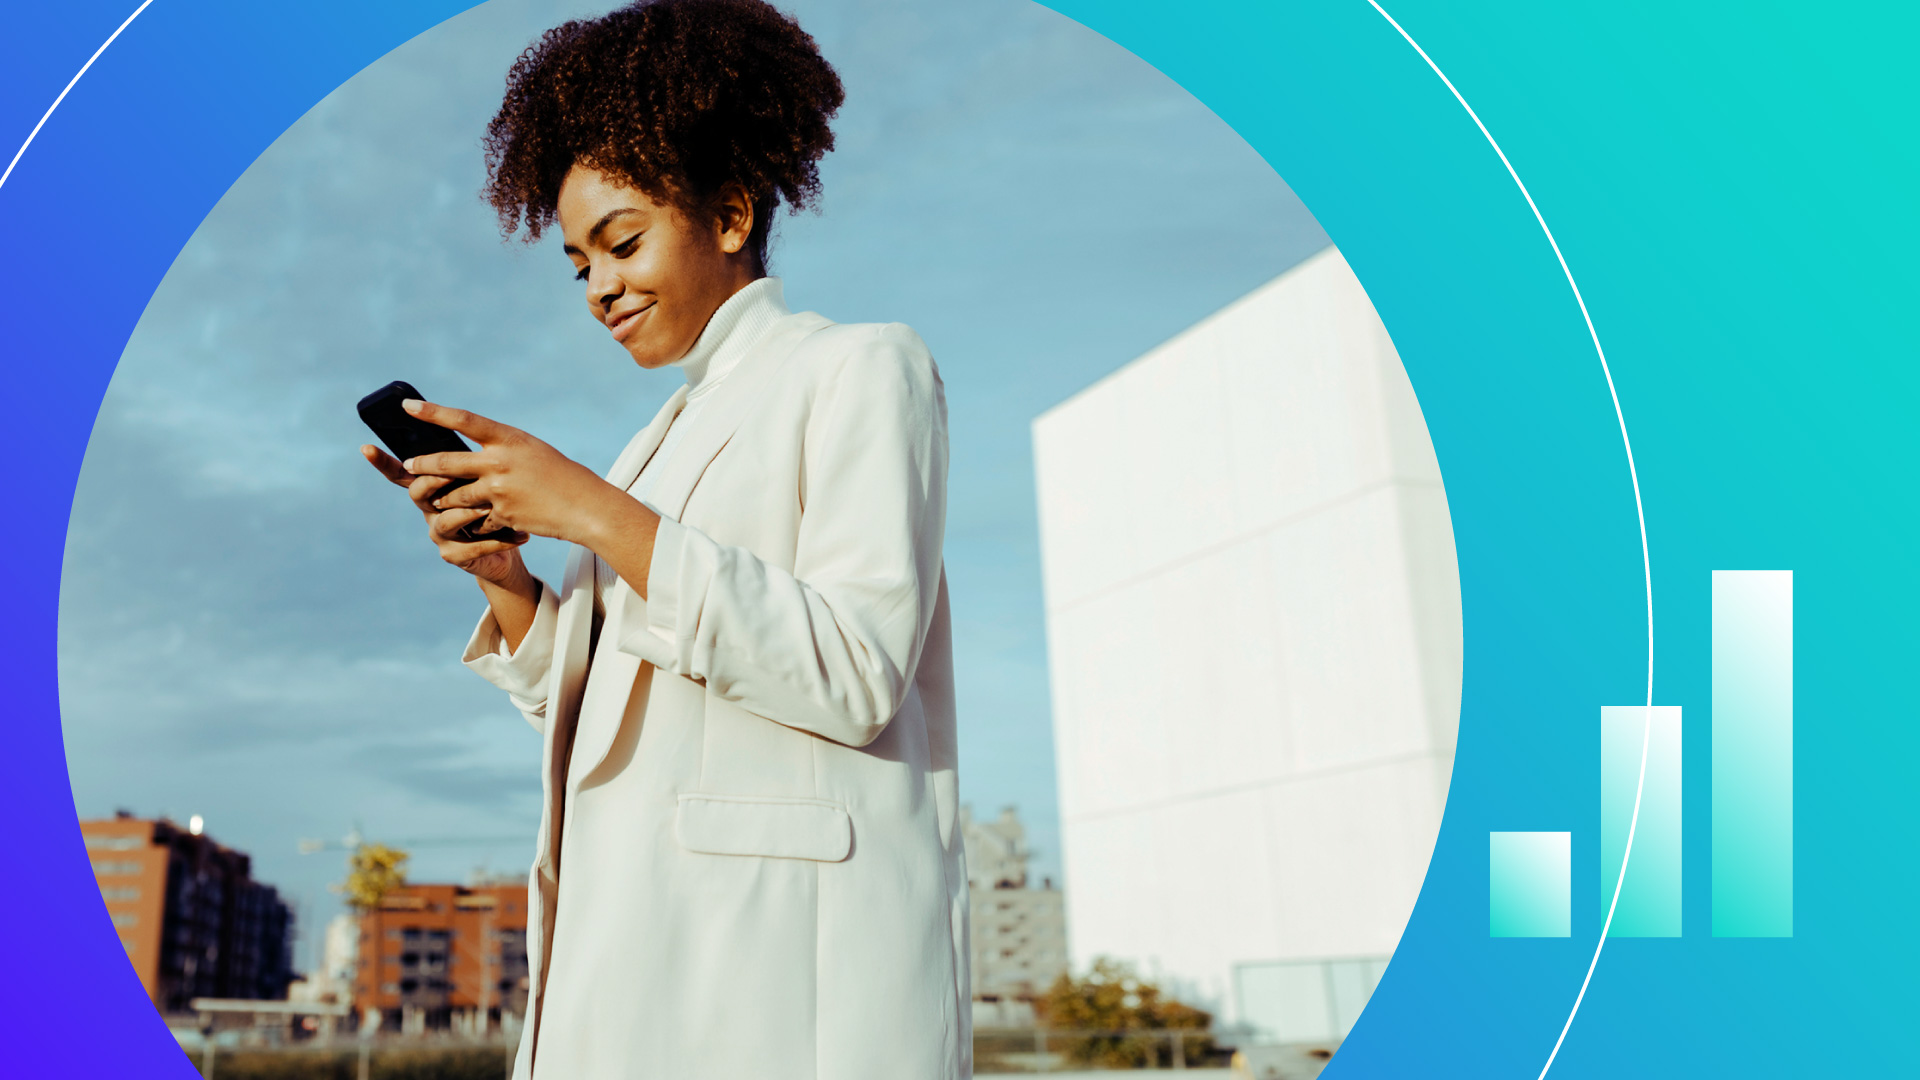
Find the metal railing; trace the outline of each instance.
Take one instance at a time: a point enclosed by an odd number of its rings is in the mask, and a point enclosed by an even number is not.
[[[1213,1029],[1191,1028],[1065,1029],[1040,1026],[1029,1028],[979,1028],[974,1033],[975,1066],[977,1071],[1048,1072],[1089,1068],[1089,1064],[1073,1058],[1108,1058],[1107,1062],[1096,1067],[1156,1069],[1164,1058],[1171,1069],[1180,1070],[1199,1065],[1214,1046]],[[1148,1061],[1127,1064],[1111,1061],[1112,1057],[1137,1058],[1144,1053]]]
[[[517,1039],[504,1039],[496,1032],[482,1038],[437,1031],[422,1035],[383,1032],[373,1035],[343,1032],[327,1037],[291,1039],[273,1038],[281,1033],[243,1030],[225,1032],[229,1039],[210,1037],[186,1050],[205,1077],[218,1079],[236,1067],[250,1077],[272,1076],[283,1070],[288,1077],[313,1075],[314,1059],[333,1059],[332,1074],[375,1080],[384,1074],[439,1075],[454,1080],[496,1080],[510,1076]],[[1133,1029],[1089,1030],[1031,1027],[976,1029],[974,1043],[976,1071],[981,1074],[1039,1074],[1097,1069],[1184,1070],[1206,1066],[1218,1032],[1212,1029]]]
[[[360,1080],[378,1080],[382,1075],[433,1076],[454,1080],[503,1080],[511,1075],[517,1039],[503,1039],[497,1033],[485,1038],[462,1037],[436,1033],[413,1035],[385,1033],[374,1035],[339,1034],[329,1038],[307,1038],[289,1041],[245,1039],[233,1044],[215,1037],[183,1048],[206,1080],[221,1080],[237,1067],[248,1078],[316,1076],[316,1061],[332,1062],[319,1070],[334,1076],[352,1076]]]

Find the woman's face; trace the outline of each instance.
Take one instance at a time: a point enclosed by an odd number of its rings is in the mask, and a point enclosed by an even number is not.
[[[642,368],[652,369],[674,362],[687,354],[715,310],[729,297],[760,275],[752,257],[744,253],[752,218],[751,205],[743,199],[723,198],[719,221],[701,223],[600,171],[576,165],[564,180],[556,204],[566,252],[585,287],[589,309]]]

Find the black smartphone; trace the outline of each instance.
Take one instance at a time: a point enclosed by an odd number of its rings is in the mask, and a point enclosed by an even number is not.
[[[469,452],[472,448],[454,431],[428,422],[406,412],[401,403],[408,398],[425,400],[424,396],[408,382],[394,381],[361,399],[356,407],[360,417],[394,456],[402,462],[424,454],[444,452]],[[509,540],[515,535],[511,529],[496,529],[483,534],[465,534],[468,541]],[[436,497],[472,481],[456,478],[438,491]]]

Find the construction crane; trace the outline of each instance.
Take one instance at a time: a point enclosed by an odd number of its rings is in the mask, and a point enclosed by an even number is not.
[[[469,837],[451,836],[405,839],[385,842],[387,846],[409,851],[422,847],[459,846],[486,846],[527,842],[530,836],[523,834],[514,836],[477,836]],[[357,823],[339,840],[302,839],[298,843],[298,853],[305,855],[334,850],[353,852],[368,843]]]
[[[449,836],[407,839],[378,843],[367,840],[357,821],[344,836],[336,841],[320,839],[301,839],[297,850],[304,855],[333,851],[346,851],[348,878],[336,891],[343,888],[353,893],[356,880],[367,868],[366,863],[388,862],[388,886],[375,888],[371,900],[356,901],[349,897],[349,903],[377,903],[378,894],[405,879],[399,868],[413,851],[423,847],[428,848],[454,846],[524,844],[527,837]]]

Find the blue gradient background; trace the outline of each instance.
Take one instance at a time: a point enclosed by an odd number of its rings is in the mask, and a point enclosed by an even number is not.
[[[1423,3],[1389,6],[1474,104],[1538,199],[1594,309],[1638,455],[1654,567],[1657,701],[1709,718],[1711,569],[1796,571],[1796,936],[1781,940],[1715,940],[1708,933],[1709,724],[1687,730],[1684,938],[1610,942],[1553,1076],[1897,1074],[1907,1067],[1915,987],[1913,804],[1915,606],[1910,498],[1917,378],[1907,318],[1916,290],[1916,84],[1907,50],[1920,15],[1896,6]],[[1420,59],[1366,3],[1101,3],[1052,4],[1136,52],[1200,97],[1261,151],[1316,215],[1366,285],[1413,377],[1445,476],[1461,567],[1466,641],[1465,695],[1452,794],[1430,872],[1399,953],[1328,1077],[1536,1076],[1573,1001],[1598,932],[1596,707],[1644,699],[1647,643],[1638,536],[1619,431],[1578,311],[1527,207],[1478,131]],[[80,82],[0,194],[0,328],[10,429],[12,616],[4,623],[11,737],[0,761],[0,798],[15,846],[0,921],[13,929],[0,1010],[12,1023],[7,1069],[24,1075],[193,1076],[126,966],[89,873],[61,760],[54,650],[58,578],[67,512],[91,420],[128,333],[170,261],[227,186],[288,123],[354,71],[465,3],[196,4],[159,0]],[[135,2],[0,7],[0,145],[10,155],[72,74]],[[1573,831],[1573,937],[1562,942],[1486,937],[1487,832]]]

